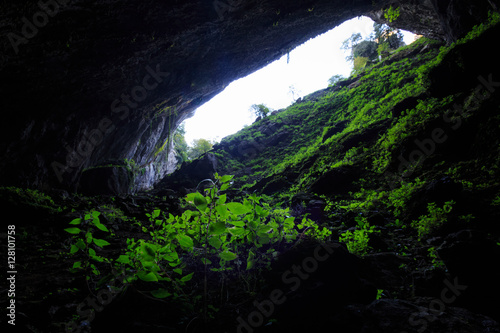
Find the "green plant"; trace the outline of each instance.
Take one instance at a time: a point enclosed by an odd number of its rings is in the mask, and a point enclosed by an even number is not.
[[[444,263],[439,257],[435,248],[436,247],[432,247],[428,249],[428,257],[432,259],[432,263],[435,268],[445,268],[445,264]]]
[[[358,225],[354,231],[349,230],[341,234],[338,241],[346,243],[348,250],[352,253],[359,255],[365,255],[370,249],[369,242],[370,234],[374,232],[375,226],[370,226],[365,217],[356,217],[356,221]]]
[[[436,207],[436,203],[429,203],[427,208],[428,210],[428,214],[419,217],[419,219],[412,222],[412,227],[414,227],[417,231],[420,239],[434,231],[441,226],[447,221],[447,216],[452,210],[455,201],[452,200],[445,202],[443,208]]]
[[[74,219],[69,223],[71,227],[64,229],[67,233],[73,235],[74,244],[72,244],[69,253],[73,255],[80,252],[83,253],[83,257],[73,263],[72,271],[76,271],[82,269],[87,273],[86,277],[87,281],[91,279],[91,276],[97,276],[101,274],[96,263],[110,263],[109,259],[97,254],[96,249],[101,249],[111,243],[101,238],[96,238],[96,233],[100,232],[109,233],[108,227],[101,223],[99,218],[100,212],[96,211],[92,211],[85,214],[83,218],[78,218]],[[91,275],[87,272],[93,273]]]
[[[388,8],[388,9],[384,11],[384,17],[391,23],[398,19],[400,15],[400,7],[393,8],[392,5]]]
[[[225,272],[237,271],[241,273],[256,268],[267,268],[276,254],[278,248],[297,239],[299,229],[305,228],[304,235],[318,239],[322,239],[330,234],[328,229],[321,229],[308,219],[303,219],[300,226],[296,226],[294,217],[289,217],[289,210],[267,203],[265,198],[254,194],[243,197],[241,201],[229,201],[225,192],[231,185],[234,176],[220,176],[216,174],[214,180],[207,179],[202,183],[209,185],[204,191],[191,193],[186,196],[185,205],[188,209],[178,216],[162,214],[161,210],[154,210],[152,214],[148,214],[149,225],[143,226],[143,231],[149,234],[150,239],[129,239],[126,253],[122,255],[115,261],[133,273],[128,282],[139,280],[160,284],[150,294],[158,298],[172,297],[177,298],[190,298],[184,287],[193,278],[195,271],[188,271],[198,264],[203,266],[202,275],[197,278],[203,279],[203,317],[208,318],[209,303],[208,276],[211,271],[222,273],[220,278],[225,279]]]

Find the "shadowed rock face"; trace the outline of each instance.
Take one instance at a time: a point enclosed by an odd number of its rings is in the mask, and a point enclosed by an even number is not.
[[[15,2],[1,1],[0,42],[3,51],[0,57],[0,106],[2,111],[0,185],[28,186],[43,189],[58,187],[73,190],[89,189],[89,184],[78,184],[86,179],[100,179],[133,172],[125,191],[146,190],[175,168],[175,158],[171,141],[173,130],[199,106],[214,96],[233,80],[249,74],[286,53],[306,40],[326,31],[355,16],[366,14],[379,21],[384,21],[383,9],[390,5],[399,6],[397,1],[344,1],[226,0],[146,1],[124,0],[91,1],[81,0],[43,0],[39,2],[20,0]],[[392,23],[398,27],[450,41],[462,36],[472,25],[481,21],[498,1],[480,5],[467,1],[421,1],[403,2],[401,18]],[[115,169],[127,163],[127,173]]]

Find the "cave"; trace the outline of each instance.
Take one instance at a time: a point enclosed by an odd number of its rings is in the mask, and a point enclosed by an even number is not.
[[[500,332],[499,306],[492,304],[500,294],[496,267],[500,254],[500,191],[498,177],[498,65],[491,48],[498,37],[497,17],[500,1],[438,0],[393,1],[263,0],[109,1],[21,0],[2,3],[1,26],[0,86],[3,115],[1,137],[0,194],[5,220],[1,234],[8,250],[10,288],[0,302],[8,308],[8,323],[32,332],[142,331],[199,332],[274,332],[333,329],[343,332],[459,332]],[[395,53],[360,73],[298,100],[293,106],[260,119],[237,135],[226,138],[197,160],[179,165],[174,144],[174,131],[201,106],[233,82],[282,57],[302,43],[360,15],[423,36],[422,41]],[[241,228],[258,228],[246,238],[255,245],[243,258],[234,249],[245,247],[235,240],[244,232]],[[370,238],[369,254],[347,245],[353,235]],[[221,264],[207,272],[209,234],[214,255]],[[199,224],[206,217],[207,224],[185,233],[164,230]],[[260,203],[269,197],[290,206],[282,209]],[[151,288],[149,283],[172,282],[175,290]],[[389,74],[392,78],[379,86],[369,83]],[[369,90],[370,100],[356,97]],[[159,239],[174,243],[159,248]],[[166,267],[151,258],[161,255]],[[216,296],[207,284],[225,293]],[[281,237],[274,249],[271,245],[273,237]],[[250,217],[264,224],[251,226]],[[73,259],[84,251],[87,259]],[[179,257],[175,249],[190,252]],[[397,8],[396,18],[387,15]],[[159,225],[165,234],[158,238]],[[135,270],[133,281],[127,274]]]

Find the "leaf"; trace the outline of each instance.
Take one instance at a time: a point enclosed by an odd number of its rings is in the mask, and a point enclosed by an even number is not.
[[[89,256],[92,258],[96,257],[96,253],[94,249],[90,248],[89,249]]]
[[[79,247],[75,245],[72,245],[70,250],[70,254],[72,254],[76,253],[79,249]]]
[[[235,175],[226,175],[222,176],[220,180],[222,183],[226,183],[230,181],[234,176]]]
[[[90,244],[92,242],[93,236],[91,232],[87,232],[86,235],[85,234],[87,244]]]
[[[155,245],[147,243],[142,243],[141,248],[142,261],[152,261],[155,259],[156,255],[156,250],[157,250]]]
[[[157,277],[153,272],[139,271],[137,274],[138,277],[142,280],[148,282],[158,282],[158,278]]]
[[[197,191],[193,199],[194,205],[202,212],[204,212],[207,208],[208,204],[206,198],[202,195],[199,193]]]
[[[185,282],[186,282],[191,280],[194,273],[194,272],[191,273],[181,278],[180,281]]]
[[[237,236],[243,235],[246,231],[244,228],[238,227],[232,227],[234,228],[229,228],[228,230],[232,235]]]
[[[170,262],[173,262],[178,260],[179,258],[177,252],[173,251],[174,252],[169,252],[163,255],[162,254],[162,258]]]
[[[219,238],[215,237],[211,237],[208,241],[211,246],[217,249],[219,249],[222,244],[222,242]]]
[[[228,220],[227,223],[231,224],[238,227],[243,227],[245,226],[245,222],[240,220],[232,221],[234,220]]]
[[[236,202],[231,202],[227,204],[227,206],[232,213],[236,215],[241,215],[246,214],[251,211],[251,208],[240,203]]]
[[[123,264],[130,264],[130,259],[128,255],[120,255],[118,259],[115,261]]]
[[[151,218],[154,219],[160,215],[161,211],[162,210],[156,209],[158,210],[154,210],[152,215]]]
[[[221,258],[222,259],[226,261],[230,261],[236,259],[237,257],[238,256],[234,253],[230,251],[227,250],[222,252],[219,255]]]
[[[151,291],[151,295],[156,298],[165,298],[171,295],[168,291],[162,288],[159,288],[161,289]]]
[[[77,225],[81,224],[82,219],[80,218],[75,218],[77,219],[73,219],[69,224],[73,225]]]
[[[249,253],[247,260],[247,270],[251,269],[254,266],[255,262],[255,254],[253,250],[252,249]]]
[[[222,219],[226,220],[229,217],[230,213],[227,208],[226,206],[218,205],[215,208],[217,212],[218,212]]]
[[[76,234],[80,233],[81,229],[74,227],[70,228],[63,229],[67,232],[71,234]]]
[[[227,195],[225,194],[221,194],[223,195],[220,195],[218,200],[218,204],[221,205],[225,204],[227,199]]]
[[[211,223],[209,226],[209,234],[217,236],[225,232],[226,231],[226,227],[224,222],[214,222],[216,223]]]
[[[107,241],[102,239],[96,239],[94,238],[93,240],[94,244],[95,244],[100,247],[103,247],[109,245],[111,244]]]
[[[104,225],[99,222],[95,222],[94,225],[99,229],[105,232],[109,232],[109,231],[105,225]]]
[[[174,272],[178,274],[182,274],[182,269],[181,268],[177,268],[172,270],[174,271]]]
[[[80,268],[82,263],[80,262],[82,261],[76,261],[73,265],[72,267],[73,269]]]
[[[269,243],[270,241],[270,237],[266,234],[264,235],[258,235],[260,236],[258,240],[258,243],[264,245]]]
[[[180,246],[185,249],[192,249],[194,245],[193,240],[192,238],[186,235],[180,234],[182,235],[177,235],[176,238],[179,242]]]
[[[220,191],[224,191],[228,189],[230,186],[230,184],[229,183],[225,183],[221,185],[220,190]]]
[[[98,218],[99,215],[100,217],[100,212],[96,211],[94,211],[93,210],[92,215],[94,218]]]
[[[206,264],[205,263],[208,265],[212,264],[211,260],[203,258],[201,258],[202,263]]]
[[[75,245],[80,249],[85,250],[86,246],[85,242],[81,239],[79,239]]]

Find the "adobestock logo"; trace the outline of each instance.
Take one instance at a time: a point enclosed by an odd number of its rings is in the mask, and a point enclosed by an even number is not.
[[[46,26],[51,18],[55,17],[60,11],[61,7],[69,4],[70,0],[51,0],[45,1],[41,0],[37,3],[40,10],[33,14],[30,21],[25,15],[20,21],[23,23],[20,34],[12,32],[8,33],[7,37],[13,48],[15,53],[19,54],[19,45],[26,44],[38,34],[40,29]]]
[[[415,172],[416,168],[425,161],[425,159],[434,154],[440,144],[445,143],[449,138],[448,134],[452,131],[457,131],[463,126],[463,120],[470,116],[473,109],[472,103],[466,111],[463,105],[455,103],[452,109],[447,110],[442,116],[443,126],[434,128],[431,132],[430,137],[421,140],[417,139],[413,141],[417,148],[411,151],[406,158],[401,154],[398,158],[399,163],[397,171],[399,175],[408,177]],[[489,74],[487,78],[481,75],[477,78],[479,83],[473,91],[470,101],[474,103],[477,107],[484,101],[490,98],[493,93],[500,87],[500,82],[493,81],[493,74]],[[391,189],[397,188],[397,182],[393,181],[395,175],[387,171],[384,175],[388,182]],[[445,126],[448,128],[448,132],[444,130]]]

